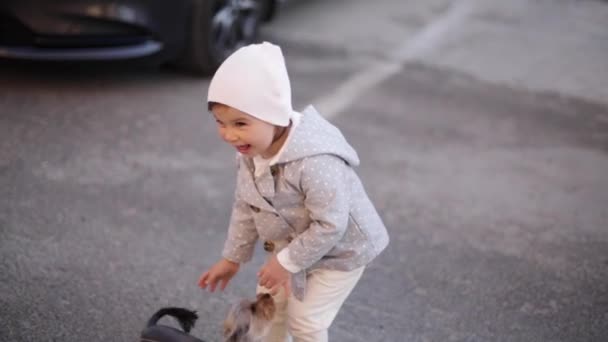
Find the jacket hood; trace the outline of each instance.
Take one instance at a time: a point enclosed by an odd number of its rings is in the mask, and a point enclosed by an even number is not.
[[[287,126],[293,114],[290,83],[283,55],[280,47],[267,42],[259,44],[253,44],[240,48],[232,54],[221,64],[211,81],[208,92],[208,102],[215,102],[230,106],[268,123],[279,126]]]
[[[358,166],[360,162],[357,154],[353,147],[349,144],[339,129],[321,116],[313,106],[308,106],[303,112],[299,123],[295,128],[287,143],[283,152],[276,163],[284,163],[312,156],[323,154],[331,154],[339,157],[352,166]]]

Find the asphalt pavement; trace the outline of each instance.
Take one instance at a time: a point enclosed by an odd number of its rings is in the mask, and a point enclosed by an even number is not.
[[[388,249],[369,268],[332,327],[331,337],[338,341],[601,341],[608,331],[606,326],[608,297],[607,212],[608,111],[605,106],[551,96],[540,96],[479,82],[467,76],[411,64],[377,86],[333,119],[359,152],[362,163],[359,171],[393,238]],[[105,341],[132,341],[151,312],[164,305],[180,305],[198,310],[201,318],[193,333],[212,341],[219,340],[221,320],[230,302],[253,294],[254,275],[264,255],[260,250],[223,294],[208,294],[195,287],[199,274],[218,258],[225,232],[233,186],[233,152],[220,144],[202,112],[159,116],[120,110],[115,96],[97,96],[91,88],[77,95],[94,108],[104,103],[114,109],[103,116],[88,115],[88,104],[69,114],[57,110],[45,116],[3,112],[3,136],[16,138],[4,140],[1,183],[2,325],[2,341]],[[26,109],[29,105],[11,96],[3,98],[5,105]],[[143,96],[140,87],[129,86],[132,97]],[[63,100],[56,92],[44,104]],[[150,101],[157,105],[171,98]]]

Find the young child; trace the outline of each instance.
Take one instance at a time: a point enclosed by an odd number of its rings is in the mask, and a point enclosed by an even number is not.
[[[199,286],[214,291],[218,285],[223,290],[239,269],[240,264],[251,260],[256,240],[264,240],[264,248],[269,254],[267,261],[258,273],[258,292],[269,292],[274,295],[277,311],[273,327],[265,341],[286,341],[290,334],[295,342],[328,341],[328,330],[343,303],[360,278],[366,265],[388,245],[389,238],[385,227],[353,168],[359,164],[358,156],[337,128],[323,118],[310,106],[300,114],[292,109],[290,83],[280,47],[265,42],[240,48],[222,64],[213,77],[208,91],[208,105],[216,120],[220,137],[237,150],[238,167],[235,199],[226,240],[221,259],[200,277]]]

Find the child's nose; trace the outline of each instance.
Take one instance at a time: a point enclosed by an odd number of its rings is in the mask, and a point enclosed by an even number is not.
[[[224,130],[222,136],[223,134],[223,139],[227,142],[236,142],[234,141],[238,140],[238,136],[231,131],[232,130],[226,129],[228,130]]]

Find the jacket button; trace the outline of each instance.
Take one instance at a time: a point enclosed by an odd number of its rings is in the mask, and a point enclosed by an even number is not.
[[[260,209],[258,207],[251,205],[250,204],[250,208],[253,212],[258,213],[259,213]]]
[[[271,241],[265,241],[263,247],[266,252],[273,252],[275,247],[274,243]]]
[[[278,167],[275,165],[270,168],[271,174],[273,177],[277,175],[278,173]]]
[[[293,237],[289,236],[287,239],[287,242],[290,243],[293,241]]]

